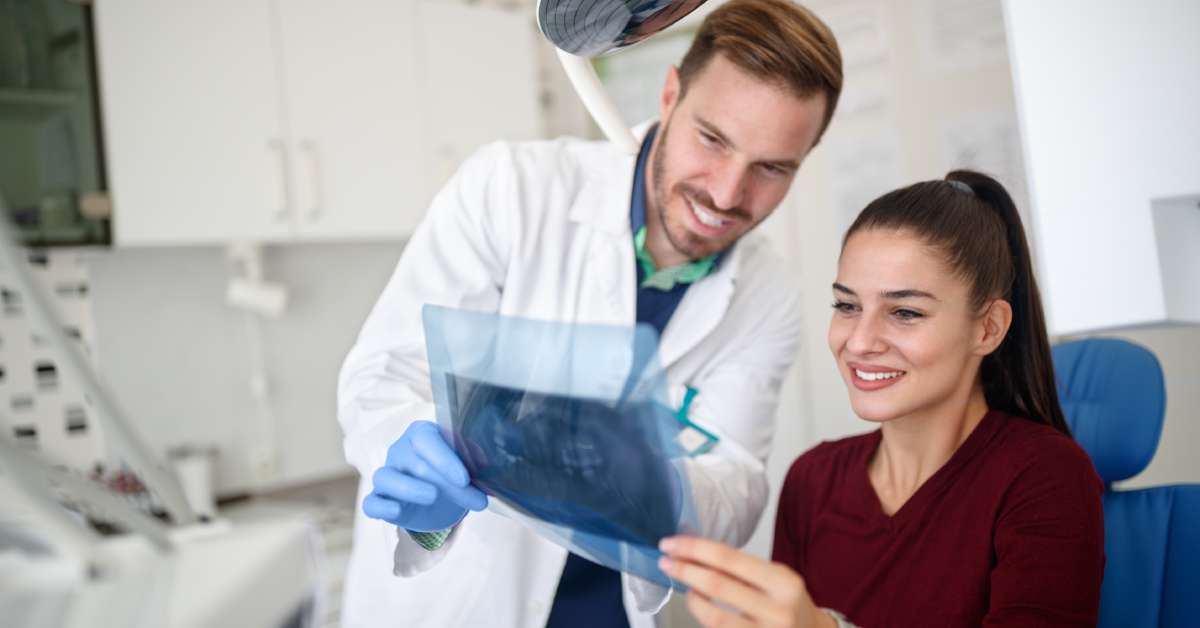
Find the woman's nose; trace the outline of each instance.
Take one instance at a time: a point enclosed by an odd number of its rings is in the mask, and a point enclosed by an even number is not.
[[[880,322],[875,316],[859,316],[846,343],[846,348],[851,352],[858,355],[867,355],[880,353],[886,350],[886,345],[880,329]]]

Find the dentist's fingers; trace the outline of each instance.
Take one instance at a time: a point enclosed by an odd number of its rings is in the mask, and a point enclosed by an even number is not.
[[[421,505],[432,505],[437,498],[438,492],[436,486],[430,483],[413,477],[393,467],[386,466],[380,468],[373,476],[372,491],[376,494],[401,503],[409,503]]]
[[[422,458],[418,458],[407,463],[406,473],[413,477],[435,485],[441,497],[465,509],[479,511],[487,508],[487,496],[477,488],[469,484],[464,487],[456,486],[452,484],[430,464]]]
[[[362,507],[364,514],[373,519],[379,519],[395,525],[401,525],[399,519],[403,509],[400,503],[374,493],[367,495],[364,499]]]
[[[476,487],[468,485],[467,487],[450,487],[448,486],[440,488],[442,494],[460,507],[473,511],[481,511],[486,509],[488,504],[488,498],[486,494]]]
[[[470,478],[468,471],[450,445],[446,442],[436,424],[429,422],[417,422],[412,427],[411,445],[416,455],[427,463],[452,486],[465,487],[469,484]]]

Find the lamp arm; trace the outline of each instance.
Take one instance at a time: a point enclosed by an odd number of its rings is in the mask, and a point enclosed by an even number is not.
[[[557,56],[573,87],[590,114],[605,135],[623,151],[629,154],[637,154],[639,149],[638,142],[618,111],[610,95],[602,84],[589,59],[576,56],[556,48]]]

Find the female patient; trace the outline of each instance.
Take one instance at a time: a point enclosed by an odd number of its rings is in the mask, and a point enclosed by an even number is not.
[[[1102,485],[1085,452],[1072,440],[1057,400],[1049,346],[1026,238],[1014,204],[999,182],[978,173],[955,170],[943,180],[919,183],[878,198],[858,216],[842,243],[828,340],[857,416],[880,425],[875,432],[821,444],[800,457],[789,470],[779,502],[772,564],[707,540],[682,537],[664,540],[664,571],[691,587],[688,606],[704,625],[832,626],[851,623],[862,626],[1095,625],[1103,567]]]

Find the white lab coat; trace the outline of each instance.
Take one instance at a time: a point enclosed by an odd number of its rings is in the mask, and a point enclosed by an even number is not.
[[[491,144],[470,157],[434,200],[428,214],[407,245],[395,271],[345,361],[339,377],[338,408],[347,459],[362,473],[358,504],[370,489],[372,473],[384,463],[387,449],[414,419],[434,420],[421,322],[421,306],[430,303],[530,318],[586,323],[634,325],[636,273],[629,214],[635,159],[608,142],[560,141]],[[781,384],[796,353],[799,334],[798,299],[785,277],[787,270],[756,233],[743,237],[712,274],[691,286],[662,335],[660,353],[677,407],[686,385],[699,389],[690,417],[722,438],[713,451],[688,461],[688,473],[703,534],[739,546],[750,538],[769,496],[765,468]],[[439,551],[427,552],[394,527],[357,513],[354,545],[345,587],[343,621],[346,626],[544,628],[568,552],[492,509],[467,516]],[[667,590],[623,575],[625,604],[632,628],[650,627],[669,596]]]

